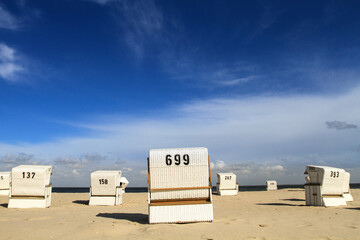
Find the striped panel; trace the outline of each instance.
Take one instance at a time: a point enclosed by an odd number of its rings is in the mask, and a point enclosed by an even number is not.
[[[178,149],[160,149],[150,150],[149,155],[150,189],[161,189],[184,188],[209,187],[210,183],[208,152],[206,148],[180,148]],[[150,194],[151,200],[195,198],[200,198],[209,197],[210,193],[209,189],[194,189],[190,190],[178,190],[152,191]]]
[[[149,224],[158,223],[170,223],[201,222],[209,222],[213,221],[213,208],[212,204],[197,204],[193,205],[182,205],[160,206],[149,206]]]
[[[170,191],[166,191],[152,192],[151,195],[151,200],[155,200],[172,199],[180,199],[199,198],[205,198],[209,197],[209,189],[199,189],[195,190],[190,190]]]

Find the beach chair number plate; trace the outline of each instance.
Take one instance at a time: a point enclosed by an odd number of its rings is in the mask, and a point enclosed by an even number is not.
[[[99,179],[99,184],[101,185],[105,185],[103,184],[107,185],[108,183],[108,179]]]
[[[175,154],[173,158],[171,155],[166,155],[166,160],[165,158],[166,165],[170,166],[171,164],[172,166],[173,160],[175,165],[180,165],[181,163],[181,158],[182,160],[184,165],[189,165],[189,160],[190,162],[189,156],[190,155],[186,154],[181,157],[181,155],[180,154],[176,154],[176,156]]]
[[[22,175],[23,173],[23,178],[32,178],[32,180],[35,176],[35,172],[23,172]]]
[[[339,177],[339,171],[332,171],[331,170],[330,177],[337,178]]]
[[[232,176],[225,176],[225,180],[231,180]]]

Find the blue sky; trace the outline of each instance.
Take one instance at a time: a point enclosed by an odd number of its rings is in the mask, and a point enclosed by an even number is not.
[[[146,160],[149,149],[175,147],[207,147],[210,153],[213,173],[231,171],[237,173],[239,185],[264,184],[265,180],[276,179],[281,184],[302,184],[306,164],[327,165],[344,168],[350,172],[352,182],[360,182],[360,110],[360,21],[358,1],[235,1],[122,1],[118,0],[1,1],[0,8],[0,170],[5,171],[19,164],[52,164],[54,168],[53,180],[54,186],[89,186],[90,172],[100,169],[122,169],[132,186],[146,186]]]

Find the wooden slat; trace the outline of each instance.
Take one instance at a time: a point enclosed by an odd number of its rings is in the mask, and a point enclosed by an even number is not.
[[[148,184],[149,188],[148,186],[149,190],[151,188],[150,185],[151,187],[150,180],[150,170],[149,161],[149,157],[147,158],[148,172]]]
[[[209,178],[210,184],[208,185],[212,187],[212,179],[211,175],[210,162],[210,157],[208,154],[208,162],[209,174]]]
[[[208,189],[212,188],[209,186],[203,186],[205,187],[192,187],[176,188],[163,188],[153,189],[149,189],[150,192],[157,191],[169,191],[184,190],[188,190],[203,189]]]
[[[156,202],[152,202],[151,201],[150,206],[161,206],[178,205],[186,205],[203,204],[211,204],[211,202],[207,200],[194,200],[180,201],[176,200],[178,201],[168,201]]]
[[[210,201],[208,197],[203,197],[205,198],[192,198],[176,199],[167,199],[151,200],[151,203],[168,202],[172,202],[185,201]]]
[[[45,196],[12,196],[8,199],[45,199]]]

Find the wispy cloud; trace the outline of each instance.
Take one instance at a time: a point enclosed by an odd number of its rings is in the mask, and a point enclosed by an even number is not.
[[[138,0],[130,1],[124,0],[126,1],[117,1],[115,5],[116,12],[114,14],[116,20],[121,28],[121,35],[122,39],[129,47],[138,59],[142,60],[145,56],[145,52],[148,50],[153,49],[153,45],[161,46],[163,37],[162,33],[164,22],[163,15],[153,1]]]
[[[22,58],[16,53],[16,50],[3,43],[0,43],[0,77],[4,80],[10,82],[15,82],[19,80],[19,74],[20,74],[25,71],[25,69],[22,62]]]
[[[2,6],[0,4],[0,28],[5,29],[11,30],[15,30],[19,28],[19,20]]]
[[[327,128],[334,128],[338,130],[351,129],[356,129],[357,127],[357,125],[353,124],[349,124],[345,122],[337,121],[327,121],[326,124]]]

